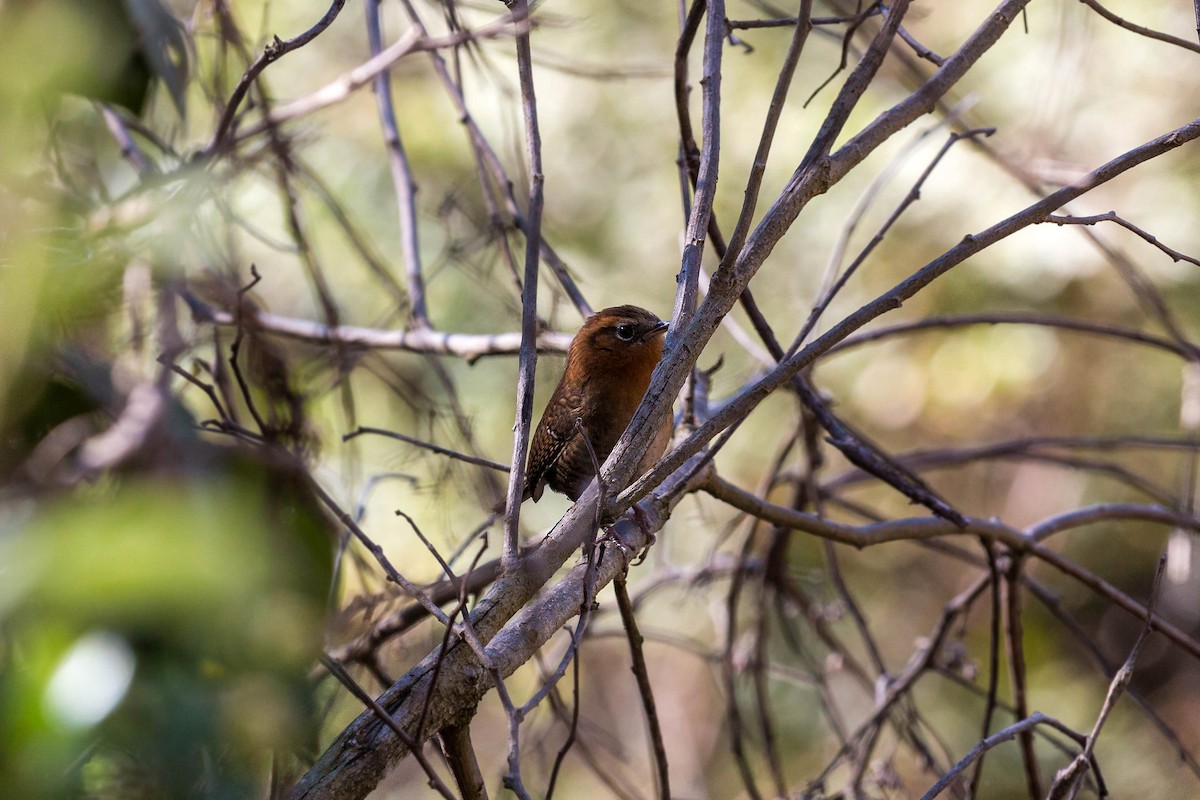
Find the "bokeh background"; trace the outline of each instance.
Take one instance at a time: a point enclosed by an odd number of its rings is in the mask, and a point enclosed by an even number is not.
[[[363,424],[507,463],[511,453],[517,358],[461,359],[251,336],[251,394],[269,407],[276,439],[304,457],[305,475],[202,423],[219,415],[205,392],[162,364],[215,383],[235,331],[210,324],[183,297],[231,314],[255,264],[254,306],[286,318],[393,330],[409,324],[396,191],[371,89],[202,159],[232,88],[267,41],[307,30],[326,9],[295,1],[0,0],[0,745],[0,780],[19,797],[258,797],[314,757],[362,706],[315,666],[318,651],[348,641],[405,600],[321,508],[312,481],[348,510],[412,582],[436,581],[441,569],[397,508],[443,553],[455,552],[487,516],[506,478],[384,437],[342,438]],[[958,126],[996,131],[950,148],[904,214],[823,315],[818,333],[952,246],[1089,170],[1196,117],[1200,102],[1200,55],[1191,3],[1108,0],[1111,13],[1190,42],[1187,48],[1122,29],[1075,0],[1034,4],[932,114],[896,136],[802,213],[750,286],[784,342],[798,332],[824,286],[871,239]],[[954,450],[1036,436],[1074,439],[930,468],[922,476],[961,511],[1020,527],[1089,503],[1159,503],[1187,510],[1195,484],[1196,431],[1180,413],[1200,390],[1195,364],[1169,349],[1038,325],[963,325],[880,339],[821,358],[812,377],[841,415],[892,454]],[[709,497],[682,503],[643,565],[631,573],[677,797],[746,797],[730,747],[729,703],[754,704],[753,683],[740,676],[730,697],[723,670],[769,653],[769,701],[790,790],[799,794],[839,750],[821,698],[852,728],[871,709],[873,693],[848,677],[814,619],[865,658],[819,542],[794,536],[787,568],[813,605],[773,607],[766,589],[751,589],[732,620],[727,601],[738,556],[764,554],[769,537]],[[536,5],[533,48],[546,184],[544,231],[594,308],[629,302],[670,314],[685,222],[672,73],[681,10],[673,3],[580,0]],[[1200,311],[1200,266],[1171,257],[1117,224],[1032,226],[969,260],[874,326],[946,315],[1019,313],[1068,318],[1171,338],[1149,296],[1159,299],[1184,342],[1195,342]],[[417,187],[416,219],[431,323],[437,330],[482,334],[519,330],[520,296],[497,241],[524,248],[509,219],[491,217],[464,125],[426,55],[415,52],[391,69],[398,124]],[[1192,797],[1200,793],[1200,668],[1178,649],[1152,636],[1131,685],[1172,735],[1125,697],[1095,751],[1113,796]],[[1140,629],[1135,620],[1052,569],[1033,563],[1029,572],[1052,602],[1026,597],[1024,623],[1031,707],[1088,731],[1110,682],[1094,656],[1120,664]],[[559,778],[558,797],[652,796],[645,727],[619,622],[607,591],[581,653],[580,737]],[[951,598],[979,574],[978,567],[910,543],[841,553],[840,568],[892,674],[899,672]],[[1200,635],[1200,561],[1185,535],[1156,524],[1098,524],[1056,537],[1055,548],[1135,598],[1147,598],[1159,553],[1176,542],[1158,610],[1190,635]],[[791,28],[732,27],[723,58],[721,168],[714,214],[731,230]],[[1186,145],[1086,194],[1070,214],[1116,212],[1182,254],[1200,255],[1200,157]],[[443,53],[475,120],[497,153],[523,207],[528,183],[513,39],[505,35]],[[800,61],[764,179],[764,207],[793,173],[836,95],[845,24],[815,29]],[[246,128],[266,106],[305,97],[369,58],[363,3],[351,2],[318,38],[269,67],[245,106]],[[759,485],[799,423],[796,398],[779,394],[760,405],[715,460],[722,477],[786,505],[794,488]],[[979,740],[982,699],[936,673],[918,683],[912,702],[949,765]],[[751,327],[737,310],[699,359],[720,399],[763,372]],[[830,516],[859,523],[850,504],[892,518],[921,512],[826,448]],[[992,3],[919,0],[905,22],[912,37],[945,57],[992,11]],[[898,44],[847,125],[853,133],[910,92],[934,67]],[[864,788],[869,797],[918,797],[934,779],[888,729]],[[573,703],[566,688],[524,725],[526,785],[543,788],[566,732],[556,704]],[[503,711],[490,695],[472,728],[484,776],[497,796],[507,751]],[[989,613],[983,600],[955,633],[958,676],[985,685]],[[440,642],[443,630],[426,622],[380,648],[379,669],[393,679]],[[415,3],[433,35],[494,20],[501,3]],[[1025,784],[1015,744],[989,754],[979,797],[1019,797]],[[582,320],[548,272],[542,275],[538,312],[551,329],[572,332]],[[372,797],[433,796],[410,759]],[[509,684],[526,697],[563,652],[566,634]],[[527,537],[549,529],[567,505],[550,496],[521,513]],[[795,7],[729,0],[730,20],[792,16]],[[550,395],[563,360],[551,352],[538,361],[536,407]],[[133,440],[112,434],[141,399],[151,420]],[[382,3],[387,43],[410,27],[400,3]],[[763,650],[754,650],[757,614],[778,614]],[[1046,777],[1069,757],[1039,742]],[[849,44],[850,65],[879,21],[872,18]],[[837,16],[850,4],[815,3],[814,15]],[[378,694],[378,675],[355,669],[359,682]],[[842,766],[825,783],[831,793],[848,780]],[[141,153],[121,152],[122,128]],[[767,787],[766,761],[750,759]]]

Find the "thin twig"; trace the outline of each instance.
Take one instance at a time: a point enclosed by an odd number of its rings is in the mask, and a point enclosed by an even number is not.
[[[396,432],[368,426],[359,426],[355,430],[342,435],[342,441],[348,441],[361,435],[368,434],[378,435],[399,440],[453,459],[501,472],[508,473],[509,469],[508,465],[482,458],[465,454],[428,442]]]
[[[937,797],[956,780],[965,768],[987,751],[1000,744],[1022,735],[1029,734],[1037,725],[1048,725],[1073,738],[1083,740],[1082,736],[1059,722],[1039,712],[1035,713],[1011,725],[981,741],[941,779],[922,796],[920,800],[932,800]]]
[[[1200,53],[1200,44],[1195,43],[1130,22],[1108,10],[1096,0],[1080,0],[1104,18],[1120,27],[1151,39],[1160,41]],[[1200,34],[1200,0],[1195,0],[1197,12],[1197,29]]]
[[[1145,625],[1140,632],[1126,661],[1113,677],[1103,704],[1081,753],[1069,765],[1058,773],[1048,795],[1049,800],[1059,800],[1064,797],[1074,798],[1089,767],[1094,765],[1094,749],[1102,728],[1110,713],[1132,679],[1137,660],[1152,631],[1150,625]],[[1166,559],[1165,552],[1159,559],[1147,605],[1148,614],[1152,617],[1157,605]],[[1107,794],[1102,789],[1101,796]]]
[[[1111,325],[1055,315],[1024,312],[991,312],[975,314],[945,315],[880,327],[870,331],[850,336],[829,349],[828,354],[839,353],[869,343],[883,340],[892,337],[933,330],[979,325],[1025,325],[1044,327],[1124,340],[1163,350],[1183,358],[1190,357],[1190,351],[1167,338]]]
[[[860,548],[898,540],[918,540],[967,533],[978,535],[1000,542],[1017,552],[1031,555],[1065,573],[1141,620],[1148,619],[1145,608],[1120,590],[1042,544],[1032,536],[1008,527],[998,521],[966,517],[966,526],[961,528],[948,520],[936,517],[897,519],[858,527],[837,522],[768,502],[711,474],[704,479],[703,490],[740,510],[769,521]],[[1145,519],[1200,532],[1200,519],[1163,507],[1128,504],[1102,504],[1047,519],[1039,526],[1043,530],[1064,531],[1063,518],[1069,519],[1072,527],[1106,520],[1123,519]],[[1160,617],[1153,617],[1153,626],[1186,651],[1200,659],[1200,643],[1188,634]]]
[[[1092,225],[1105,221],[1113,222],[1131,231],[1166,254],[1175,262],[1183,261],[1200,266],[1200,259],[1185,254],[1168,247],[1151,234],[1121,217],[1114,210],[1107,213],[1083,217],[1064,215],[1047,215],[1045,222],[1061,225]]]
[[[452,48],[465,42],[508,35],[515,29],[524,29],[524,25],[515,15],[507,15],[474,30],[461,32],[437,39],[423,39],[414,30],[410,30],[378,55],[308,95],[273,110],[261,121],[236,136],[238,142],[249,140],[272,127],[277,127],[288,121],[309,116],[315,112],[346,100],[355,92],[372,83],[377,76],[404,58],[425,50]]]
[[[632,666],[646,718],[651,746],[659,800],[670,800],[669,770],[664,741],[659,722],[656,705],[643,650],[644,640],[640,632],[634,609],[627,590],[626,581],[624,577],[614,580],[614,592],[631,654]]]
[[[1001,570],[1004,574],[1005,628],[1010,680],[1014,710],[1018,721],[1028,717],[1027,684],[1020,588],[1020,577],[1024,568],[1024,559],[1019,555],[1010,557],[1008,570]],[[1039,800],[1042,796],[1041,782],[1031,729],[1023,729],[1018,736],[1030,800]]]
[[[531,432],[536,361],[538,263],[542,213],[544,202],[544,179],[536,98],[533,78],[530,33],[527,28],[518,33],[516,43],[518,72],[525,129],[525,140],[529,172],[529,193],[524,278],[522,288],[522,321],[512,463],[506,499],[506,509],[502,547],[502,560],[507,565],[516,558],[518,551],[518,521],[525,483],[525,465]],[[527,0],[506,0],[515,18],[528,19],[529,9]]]
[[[427,51],[435,72],[454,105],[456,113],[466,130],[479,177],[481,193],[494,227],[496,241],[506,262],[512,258],[507,237],[507,222],[528,237],[530,233],[529,221],[517,202],[513,182],[508,176],[501,160],[469,110],[460,84],[451,76],[444,59],[438,49],[431,49]],[[556,279],[581,316],[586,319],[594,312],[572,277],[566,264],[546,239],[543,231],[539,244],[540,257],[550,268]],[[401,0],[411,22],[422,35],[428,34],[411,0]],[[493,191],[502,197],[507,220],[502,219]],[[516,281],[515,269],[512,275]]]
[[[374,89],[398,205],[401,246],[404,262],[413,323],[418,327],[429,327],[430,323],[425,297],[425,287],[419,246],[415,196],[417,191],[410,163],[402,141],[395,113],[389,72],[385,69],[374,78]],[[373,57],[379,56],[383,49],[380,10],[381,0],[366,0],[366,15],[369,46]]]
[[[693,315],[698,301],[700,271],[706,236],[712,211],[719,171],[720,137],[721,132],[720,111],[721,68],[724,40],[725,5],[723,0],[704,0],[706,23],[702,79],[702,144],[696,169],[695,193],[684,236],[684,246],[671,323],[665,347],[673,347]],[[677,49],[677,66],[680,62],[680,53],[686,53],[690,40],[682,37]],[[677,102],[679,95],[679,66],[676,72]],[[697,2],[693,8],[699,8],[701,4]]]
[[[455,796],[434,769],[431,763],[425,758],[422,747],[416,742],[410,739],[400,726],[395,723],[385,709],[364,690],[345,669],[341,664],[321,653],[319,660],[332,675],[382,722],[390,728],[394,733],[408,744],[415,758],[427,775],[429,785],[447,800],[456,800]]]
[[[615,511],[626,507],[698,451],[720,431],[735,420],[744,420],[747,414],[778,387],[858,329],[879,316],[901,306],[903,302],[972,255],[1043,218],[1047,213],[1138,165],[1200,137],[1200,118],[1125,153],[1093,171],[1081,181],[1061,189],[980,233],[966,236],[961,242],[882,295],[859,308],[754,384],[748,387],[735,399],[718,410],[699,428],[660,459],[653,469],[625,490],[616,500]],[[718,323],[712,314],[724,314],[738,299],[734,292],[713,292],[709,294],[697,315],[698,319],[688,338],[705,340]],[[739,278],[731,287],[738,290],[761,264],[752,240],[744,250]],[[660,381],[682,386],[683,378],[669,353],[656,375],[662,373]],[[654,378],[648,393],[657,389]],[[854,145],[849,142],[839,154]]]
[[[881,242],[891,228],[911,205],[920,199],[922,187],[938,165],[958,141],[979,136],[991,136],[995,129],[986,128],[951,134],[914,183],[906,195],[871,239],[850,264],[832,283],[813,307],[808,318],[786,353],[790,357],[803,343],[829,305],[870,254]]]
[[[121,155],[134,169],[140,175],[154,174],[158,172],[157,168],[146,156],[134,140],[127,122],[113,107],[105,103],[99,103],[99,110],[107,128],[119,147]]]
[[[728,243],[725,258],[737,257],[744,243],[751,226],[776,129],[785,104],[794,74],[813,24],[811,20],[812,0],[801,0],[797,23],[779,72],[750,173],[747,178],[742,208]]]
[[[1003,615],[1002,602],[1002,577],[1000,573],[995,547],[985,538],[980,541],[986,554],[990,588],[988,670],[986,699],[982,725],[981,739],[986,740],[989,736],[993,717],[997,704],[999,677],[999,658]],[[969,784],[969,798],[975,799],[980,782],[984,760],[984,752],[980,752]],[[1021,576],[1024,581],[1028,576],[1023,572]]]
[[[268,66],[285,55],[309,43],[330,26],[340,13],[347,0],[332,0],[330,7],[319,21],[307,31],[291,39],[281,40],[276,36],[259,57],[249,66],[232,93],[222,112],[213,137],[205,152],[209,154],[214,153],[225,144],[231,131],[237,110],[251,85]]]
[[[809,17],[802,15],[795,17],[785,17],[769,19],[747,20],[727,20],[728,27],[736,30],[763,29],[787,27],[797,27],[803,20],[813,27],[822,26],[830,26],[856,22],[862,18],[862,14],[850,14],[852,15],[817,17]],[[876,6],[869,9],[870,15],[880,14],[880,9]]]

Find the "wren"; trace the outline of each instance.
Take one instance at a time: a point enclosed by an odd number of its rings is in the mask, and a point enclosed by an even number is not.
[[[563,376],[548,403],[533,436],[526,469],[523,499],[539,500],[546,486],[576,501],[596,474],[596,464],[603,464],[634,415],[648,387],[653,370],[662,356],[664,333],[669,325],[647,310],[630,305],[603,309],[587,319],[570,344]],[[644,473],[663,455],[672,435],[672,418],[668,416],[653,437],[639,462],[636,475]]]

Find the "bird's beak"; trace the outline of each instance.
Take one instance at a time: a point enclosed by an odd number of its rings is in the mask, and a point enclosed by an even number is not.
[[[661,320],[649,329],[643,337],[645,340],[649,340],[659,333],[668,329],[669,323]]]

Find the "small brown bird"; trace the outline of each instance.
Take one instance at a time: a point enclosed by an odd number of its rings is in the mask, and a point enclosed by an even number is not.
[[[669,326],[647,310],[634,306],[624,305],[601,310],[588,319],[570,343],[564,375],[552,395],[533,436],[527,466],[523,499],[539,500],[546,486],[576,500],[595,476],[595,464],[584,437],[585,433],[598,464],[603,464],[631,420],[648,387],[652,373],[663,353],[663,333]],[[672,434],[672,420],[668,416],[639,461],[638,475],[650,468],[664,452]]]

